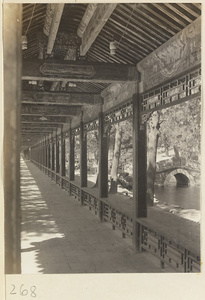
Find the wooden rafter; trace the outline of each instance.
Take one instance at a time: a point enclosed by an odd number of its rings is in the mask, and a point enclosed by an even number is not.
[[[84,56],[90,48],[93,43],[99,34],[101,30],[107,21],[114,10],[117,4],[111,3],[113,4],[98,4],[96,9],[95,9],[91,19],[90,20],[83,34],[82,39],[82,43],[80,47],[80,55]]]
[[[49,32],[47,48],[47,54],[51,54],[52,52],[56,37],[60,23],[60,22],[64,7],[64,4],[60,3],[62,4],[55,4],[54,12],[53,14],[51,23]]]
[[[92,3],[88,4],[87,8],[83,17],[78,27],[77,32],[78,35],[81,39],[83,35],[93,15],[97,7],[97,4],[95,3]]]

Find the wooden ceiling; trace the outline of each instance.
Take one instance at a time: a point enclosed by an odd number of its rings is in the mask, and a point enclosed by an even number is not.
[[[100,96],[101,91],[113,82],[125,81],[130,79],[128,74],[132,73],[133,78],[135,78],[134,66],[141,60],[195,20],[201,13],[201,3],[159,3],[87,4],[38,4],[23,4],[23,12],[22,35],[26,35],[28,40],[27,49],[22,50],[23,65],[22,76],[22,146],[26,147],[34,143],[40,138],[44,137],[67,122],[74,116],[80,114],[82,106],[87,104],[94,105],[102,100]],[[115,56],[110,54],[109,44],[114,40],[118,43]],[[38,72],[41,65],[41,74]],[[91,77],[92,71],[95,76]],[[68,71],[72,68],[72,72]]]

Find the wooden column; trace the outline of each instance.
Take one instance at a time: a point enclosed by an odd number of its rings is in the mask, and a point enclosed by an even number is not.
[[[31,146],[30,148],[30,160],[34,159],[33,158],[33,150]]]
[[[20,128],[20,117],[21,95],[21,36],[22,30],[21,26],[22,12],[22,4],[11,4],[5,3],[3,7],[3,31],[4,69],[4,142],[3,155],[4,155],[2,171],[5,179],[4,182],[4,200],[5,234],[4,238],[5,246],[5,272],[8,274],[17,274],[21,272],[20,230],[21,222],[20,193],[20,145],[21,141]]]
[[[81,121],[80,126],[80,181],[81,187],[87,187],[87,134],[88,133],[84,132],[84,125],[83,121]],[[81,189],[81,205],[83,205],[84,201],[83,191]]]
[[[65,141],[63,136],[63,132],[61,130],[61,161],[60,165],[61,163],[60,174],[61,176],[65,176]],[[63,181],[61,178],[61,188],[63,188]]]
[[[43,167],[44,163],[44,150],[43,139],[41,142],[41,164]]]
[[[146,201],[147,189],[147,174],[146,169],[147,171],[146,160],[147,153],[146,136],[146,124],[141,124],[140,119],[140,108],[141,106],[139,94],[133,96],[133,201],[134,205],[133,226],[133,245],[135,250],[140,250],[140,225],[136,222],[136,218],[147,217],[147,205]]]
[[[40,147],[38,143],[37,152],[37,162],[40,163]]]
[[[46,141],[44,137],[44,167],[46,167],[46,153],[47,155],[46,146]]]
[[[46,148],[46,142],[45,137],[43,141],[44,146],[43,150],[44,154],[44,173],[46,173],[46,157],[47,153]]]
[[[104,125],[104,116],[103,112],[100,112],[99,115],[99,181],[98,190],[99,194],[98,211],[99,220],[102,221],[103,217],[103,207],[102,203],[100,199],[103,198],[107,198],[108,196],[108,134],[107,130]]]
[[[51,152],[50,145],[50,140],[48,140],[48,155],[47,153],[48,159],[48,168],[51,168],[51,160],[50,162],[51,157],[50,152]]]
[[[40,164],[43,165],[43,142],[41,139],[40,146]]]
[[[41,159],[41,153],[40,144],[38,144],[38,163],[40,163]]]
[[[45,162],[45,166],[48,167],[48,142],[46,138],[45,140],[45,160],[46,158]]]
[[[42,141],[40,141],[39,148],[39,163],[42,164]]]
[[[51,156],[51,168],[54,172],[55,168],[55,156],[54,147],[54,143],[52,139],[52,141]]]
[[[59,143],[57,133],[56,136],[56,144],[55,142],[56,146],[55,149],[56,147],[56,173],[59,173]]]
[[[44,143],[42,139],[41,144],[41,163],[43,167],[44,165]]]
[[[83,121],[81,121],[80,126],[80,171],[81,187],[87,187],[87,134],[88,133],[84,132],[84,125]]]
[[[72,134],[72,130],[71,128],[69,133],[70,143],[70,152],[69,161],[70,173],[69,171],[70,177],[70,181],[73,181],[75,178],[75,138]]]

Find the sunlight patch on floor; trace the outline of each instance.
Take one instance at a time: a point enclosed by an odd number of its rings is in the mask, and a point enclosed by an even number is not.
[[[64,238],[64,233],[59,233],[59,229],[53,217],[49,212],[48,206],[44,200],[43,201],[42,195],[36,183],[28,169],[23,159],[21,159],[21,197],[22,223],[21,240],[21,254],[22,274],[30,273],[35,274],[44,271],[38,263],[38,256],[40,250],[36,247],[37,243],[43,242],[50,239],[57,238]],[[31,228],[39,228],[38,233]],[[38,218],[38,213],[42,212],[41,213],[41,219]]]

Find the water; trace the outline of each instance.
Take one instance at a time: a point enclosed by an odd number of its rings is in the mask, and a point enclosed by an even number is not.
[[[180,187],[175,186],[177,185],[166,185],[168,186],[160,187],[155,187],[155,196],[157,200],[161,203],[165,203],[165,201],[167,205],[177,205],[185,209],[193,209],[200,210],[200,187],[196,186]]]
[[[177,205],[185,209],[193,209],[200,210],[200,188],[199,186],[177,187],[175,177],[174,179],[170,181],[170,185],[165,185],[167,186],[161,187],[155,186],[155,196],[158,201],[162,204],[165,203],[168,205]],[[132,191],[130,192],[123,188],[119,185],[118,188],[118,192],[121,193],[123,192],[121,190],[125,191],[130,194],[128,195],[132,198]],[[92,174],[88,175],[88,180],[94,182],[96,182],[96,175],[90,175]]]

